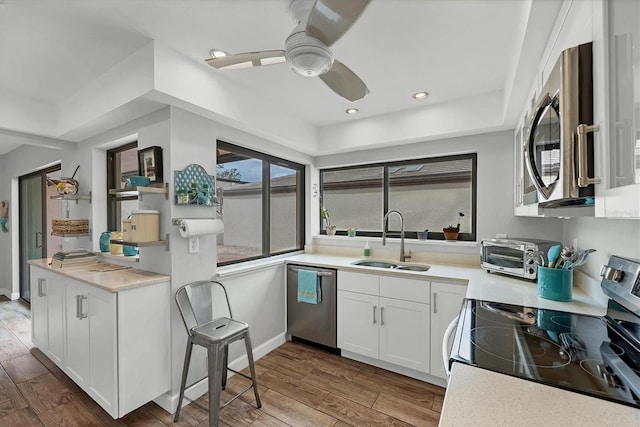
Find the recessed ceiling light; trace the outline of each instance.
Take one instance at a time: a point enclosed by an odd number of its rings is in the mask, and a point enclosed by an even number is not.
[[[225,51],[218,49],[211,49],[209,53],[211,58],[217,58],[227,56],[227,54]]]
[[[418,92],[413,94],[412,97],[417,100],[420,100],[425,98],[428,96],[428,92],[424,91],[420,92]]]
[[[345,113],[352,115],[356,114],[360,111],[358,109],[354,108],[350,108],[344,111],[347,112]]]

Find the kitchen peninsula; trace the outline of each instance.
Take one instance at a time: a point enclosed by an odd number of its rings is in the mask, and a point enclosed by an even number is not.
[[[41,350],[115,419],[119,418],[168,391],[171,385],[170,330],[170,276],[163,275],[127,267],[113,271],[100,271],[105,264],[91,263],[76,267],[50,268],[48,259],[30,260],[31,274],[32,341]]]

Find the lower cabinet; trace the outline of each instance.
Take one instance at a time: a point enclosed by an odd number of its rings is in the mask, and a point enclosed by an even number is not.
[[[63,306],[64,290],[62,284],[62,278],[58,275],[50,273],[42,269],[32,267],[32,273],[30,278],[31,294],[32,329],[32,342],[43,351],[58,365],[62,363],[64,352],[64,319]]]
[[[446,379],[442,356],[442,343],[446,329],[451,322],[459,313],[466,294],[466,286],[435,282],[431,282],[431,290],[432,294],[431,333],[432,342],[431,349],[431,363],[430,371],[431,375]]]
[[[429,281],[338,271],[338,299],[337,303],[338,347],[346,351],[381,360],[418,371],[429,373],[429,355],[430,313],[428,301],[429,289]],[[409,295],[423,294],[415,298],[420,302],[406,300]]]
[[[116,293],[108,292],[92,286],[68,279],[65,284],[65,302],[66,339],[64,371],[102,407],[111,414],[117,411],[117,354]]]
[[[49,270],[31,266],[32,318],[32,331],[33,343],[49,357],[98,404],[115,419],[123,416],[168,391],[171,385],[170,342],[170,283],[166,282],[115,292],[110,292],[95,286],[55,273]]]

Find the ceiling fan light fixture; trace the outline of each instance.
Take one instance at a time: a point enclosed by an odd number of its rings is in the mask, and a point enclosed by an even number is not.
[[[429,94],[425,91],[420,91],[422,92],[417,92],[412,95],[413,98],[417,100],[425,99]]]
[[[306,77],[317,76],[326,72],[332,67],[334,59],[332,50],[316,39],[308,36],[302,31],[293,34],[287,38],[285,45],[285,58],[291,69],[296,73]]]

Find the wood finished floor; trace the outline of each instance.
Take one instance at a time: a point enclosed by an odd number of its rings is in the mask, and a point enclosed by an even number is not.
[[[439,387],[344,358],[303,344],[288,342],[255,363],[263,409],[255,409],[252,391],[247,393],[222,410],[220,426],[412,426],[437,426],[445,390]],[[62,371],[30,342],[30,313],[28,304],[3,298],[0,302],[0,426],[134,426],[139,427],[186,426],[208,426],[208,414],[192,405],[183,408],[179,424],[173,423],[173,416],[154,403],[149,403],[120,419],[114,420],[65,375]],[[234,391],[240,390],[249,382],[236,375],[230,380],[222,399],[228,399]],[[207,406],[206,395],[199,399],[203,405]]]

